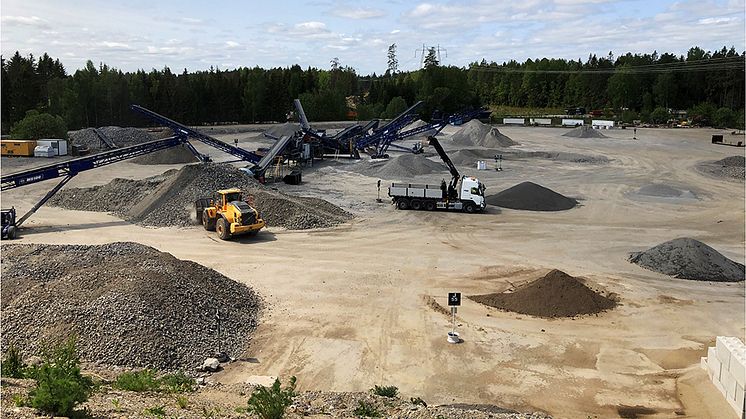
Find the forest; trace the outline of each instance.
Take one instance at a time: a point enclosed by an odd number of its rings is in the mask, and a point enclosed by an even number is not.
[[[394,44],[389,50],[388,67],[379,74],[360,75],[351,67],[342,65],[334,58],[329,69],[303,68],[298,65],[284,68],[240,68],[228,70],[182,71],[176,74],[169,68],[123,72],[102,63],[96,65],[89,60],[84,68],[70,72],[57,60],[45,54],[38,58],[16,52],[11,58],[2,57],[2,133],[6,133],[30,111],[61,117],[67,129],[106,125],[141,126],[148,123],[128,108],[130,104],[136,103],[187,124],[245,123],[284,121],[294,98],[300,98],[311,121],[383,118],[392,117],[419,99],[426,103],[420,111],[425,120],[436,109],[447,113],[478,106],[506,106],[518,108],[559,109],[574,107],[603,110],[604,114],[623,121],[667,122],[670,110],[687,110],[691,119],[700,124],[743,129],[744,113],[744,53],[729,48],[709,52],[694,46],[684,55],[662,53],[612,55],[574,60],[545,58],[518,62],[474,62],[465,68],[441,65],[431,50],[421,70],[398,72]]]

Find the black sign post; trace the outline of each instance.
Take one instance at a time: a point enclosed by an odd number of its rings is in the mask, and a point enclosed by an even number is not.
[[[378,194],[377,199],[376,201],[380,203],[381,202],[380,193],[381,182],[380,178],[377,182],[377,186]]]
[[[451,306],[460,306],[461,304],[461,293],[459,292],[450,292],[452,293],[448,293],[448,305]]]
[[[451,343],[457,343],[460,341],[458,335],[455,330],[456,324],[455,316],[457,311],[457,307],[461,305],[461,292],[449,292],[448,295],[448,304],[451,308],[452,320],[452,329],[449,335],[448,341]]]

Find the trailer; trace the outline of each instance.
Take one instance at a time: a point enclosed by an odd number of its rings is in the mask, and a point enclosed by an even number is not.
[[[486,207],[485,194],[486,187],[475,177],[460,174],[435,137],[428,137],[429,142],[436,150],[441,158],[448,167],[452,177],[451,181],[448,185],[444,180],[438,185],[399,183],[392,183],[388,190],[388,196],[392,198],[392,204],[399,210],[423,210],[432,211],[437,209],[461,211],[471,213],[483,211]]]

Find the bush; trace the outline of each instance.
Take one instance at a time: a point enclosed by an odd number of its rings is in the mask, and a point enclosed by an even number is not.
[[[160,379],[161,386],[164,391],[174,393],[191,392],[194,387],[194,380],[182,372],[180,370],[179,372],[165,375]]]
[[[708,126],[712,124],[713,118],[715,114],[716,110],[715,106],[711,103],[705,102],[697,105],[688,111],[688,115],[692,120],[693,124],[696,125]]]
[[[379,411],[372,404],[368,403],[363,400],[359,400],[358,405],[353,412],[356,416],[367,417],[380,417],[381,415]]]
[[[161,405],[157,405],[152,407],[144,409],[144,414],[160,418],[165,417],[166,413],[165,410],[165,406]]]
[[[713,126],[719,128],[730,128],[735,127],[735,119],[736,115],[732,110],[726,107],[718,108],[713,117]]]
[[[380,396],[393,398],[397,396],[398,390],[397,386],[381,386],[375,385],[372,391],[375,394]]]
[[[40,113],[35,110],[29,110],[24,118],[12,126],[10,133],[11,138],[19,139],[59,138],[63,139],[67,137],[67,127],[62,117],[53,115],[46,113]]]
[[[73,412],[76,405],[85,402],[93,391],[93,383],[91,379],[81,374],[80,363],[76,350],[74,338],[45,351],[43,358],[43,362],[35,372],[36,386],[29,394],[30,406],[49,414],[61,416],[70,416]]]
[[[665,123],[670,119],[670,115],[667,109],[662,107],[656,107],[650,115],[650,122],[657,124],[661,124]]]
[[[285,409],[290,406],[295,395],[296,377],[290,377],[290,384],[281,390],[281,384],[279,379],[276,379],[271,388],[261,386],[257,387],[248,401],[248,410],[254,413],[262,419],[278,419],[283,417]]]
[[[390,119],[394,118],[406,110],[408,106],[404,98],[399,96],[392,98],[386,107],[382,117],[385,118]]]
[[[20,353],[14,345],[10,345],[6,354],[5,360],[0,365],[0,376],[12,378],[24,378],[24,370],[25,366],[22,360]]]
[[[145,370],[133,372],[126,372],[118,376],[114,382],[113,387],[120,390],[139,392],[152,391],[157,391],[160,387],[160,381],[155,376],[155,371],[146,368]]]

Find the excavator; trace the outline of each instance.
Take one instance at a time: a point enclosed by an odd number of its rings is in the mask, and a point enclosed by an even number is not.
[[[196,201],[195,206],[197,219],[201,219],[204,228],[209,231],[216,231],[220,240],[228,240],[232,237],[240,235],[255,236],[266,225],[258,211],[243,200],[241,190],[234,188],[218,190],[213,198],[203,198]]]

